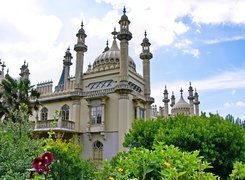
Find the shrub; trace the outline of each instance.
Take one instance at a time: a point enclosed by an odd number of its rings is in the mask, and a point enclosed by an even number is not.
[[[212,173],[205,173],[202,171],[210,167],[208,163],[202,161],[202,157],[198,157],[198,151],[192,152],[181,152],[177,147],[160,144],[154,146],[154,150],[149,150],[145,148],[134,148],[127,152],[120,153],[114,158],[109,162],[105,163],[104,168],[99,173],[97,179],[140,179],[144,180],[147,179],[152,179],[156,180],[159,179],[190,179],[217,179]]]
[[[224,178],[228,177],[232,170],[233,162],[238,161],[244,162],[245,156],[245,129],[238,125],[228,121],[223,120],[220,116],[211,114],[208,118],[204,113],[200,116],[191,116],[179,115],[174,117],[170,117],[162,119],[160,118],[154,121],[142,121],[136,120],[133,125],[132,128],[126,136],[124,146],[129,148],[138,147],[145,147],[149,149],[152,149],[154,143],[163,142],[168,145],[174,144],[173,145],[180,148],[183,151],[190,151],[198,150],[200,151],[200,155],[215,168],[208,170]],[[149,144],[144,143],[145,138]]]

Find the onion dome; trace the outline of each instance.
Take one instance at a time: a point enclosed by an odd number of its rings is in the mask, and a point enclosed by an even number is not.
[[[183,90],[182,89],[180,90],[181,94],[179,101],[174,105],[171,111],[173,115],[176,115],[182,113],[186,114],[190,114],[190,105],[184,100],[183,96],[182,92],[183,94]]]
[[[111,33],[114,35],[113,40],[114,38],[111,48],[107,49],[100,54],[95,60],[93,64],[93,66],[92,70],[95,71],[101,71],[110,69],[119,68],[120,66],[120,50],[117,44],[116,37],[117,33],[114,28],[114,32]],[[129,69],[130,69],[136,72],[136,66],[134,61],[133,60],[129,55],[128,57],[128,61]]]

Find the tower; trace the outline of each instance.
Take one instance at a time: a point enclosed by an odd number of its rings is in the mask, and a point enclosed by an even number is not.
[[[143,71],[144,89],[144,95],[146,98],[146,119],[150,119],[151,104],[153,103],[151,98],[150,97],[151,92],[150,89],[150,58],[151,60],[153,56],[151,52],[150,51],[150,47],[151,43],[149,41],[147,37],[147,34],[145,30],[144,38],[141,44],[142,48],[142,53],[141,51],[140,58],[142,59],[143,65]]]
[[[168,92],[166,87],[165,85],[165,89],[163,94],[164,96],[163,103],[164,101],[164,116],[167,117],[169,113],[168,104],[170,100],[168,98]]]
[[[66,52],[65,53],[64,60],[63,60],[64,76],[64,87],[66,87],[68,78],[70,77],[70,66],[72,65],[71,60],[73,58],[70,52],[70,48],[68,47]]]
[[[175,99],[174,92],[172,90],[171,102],[170,107],[171,105],[171,109],[175,104]]]
[[[75,90],[82,91],[83,89],[83,85],[82,81],[83,75],[83,68],[84,58],[84,54],[87,50],[87,47],[85,43],[85,39],[87,36],[83,28],[83,23],[82,21],[81,27],[77,34],[76,33],[77,39],[77,44],[75,44],[74,49],[76,52],[76,62],[75,79]]]
[[[117,39],[121,40],[120,41],[120,57],[121,55],[120,62],[120,74],[119,81],[122,82],[127,82],[128,80],[128,40],[129,42],[132,38],[132,34],[129,30],[129,27],[130,21],[129,21],[127,16],[126,15],[126,10],[124,6],[123,14],[124,13],[121,17],[121,18],[119,22],[120,26],[120,30],[118,34],[117,35]]]
[[[21,67],[21,69],[20,67],[21,73],[19,74],[22,80],[23,79],[27,79],[28,81],[29,77],[29,73],[30,74],[28,66],[28,63],[27,65],[25,60],[24,63]]]
[[[195,115],[199,116],[199,107],[200,101],[199,100],[199,96],[196,89],[195,88],[194,100],[195,98],[194,102],[195,108]]]
[[[190,110],[190,114],[193,115],[194,115],[194,106],[193,101],[195,97],[193,95],[193,89],[191,85],[191,81],[190,84],[188,91],[189,93],[188,100],[189,98]]]
[[[0,64],[2,68],[0,71],[0,80],[1,80],[5,77],[4,73],[4,69],[6,66],[4,62],[1,62],[1,58],[0,60]]]
[[[124,149],[122,145],[124,140],[124,136],[128,131],[131,126],[131,120],[129,116],[127,115],[129,114],[130,102],[129,95],[132,91],[132,90],[128,84],[128,41],[130,41],[132,37],[132,35],[130,31],[129,32],[129,27],[130,21],[129,21],[127,16],[126,15],[126,11],[125,6],[123,10],[123,15],[122,15],[120,20],[119,21],[120,26],[120,30],[117,34],[117,39],[120,40],[120,67],[119,78],[119,82],[116,88],[116,92],[119,94],[118,109],[118,131],[119,135],[118,140],[118,147],[119,151],[123,151]]]

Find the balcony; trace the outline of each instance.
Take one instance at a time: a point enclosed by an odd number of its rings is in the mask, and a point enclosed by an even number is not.
[[[75,122],[71,121],[65,121],[57,120],[59,121],[50,120],[46,120],[44,121],[37,121],[35,126],[34,131],[46,131],[52,128],[53,130],[70,131],[75,131]]]

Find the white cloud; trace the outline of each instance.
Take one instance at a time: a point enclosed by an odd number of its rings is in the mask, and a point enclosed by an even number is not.
[[[215,44],[223,42],[227,42],[240,40],[244,40],[245,38],[245,36],[235,36],[231,37],[225,37],[217,39],[208,40],[203,43],[210,44]]]
[[[198,49],[194,48],[191,47],[192,43],[193,42],[187,39],[183,39],[185,40],[181,40],[175,43],[174,45],[177,49],[181,50],[183,54],[189,54],[197,58],[197,56],[198,58],[200,53]]]
[[[10,31],[11,30],[9,34],[0,33],[0,39],[6,39],[0,42],[0,58],[6,63],[7,67],[10,67],[10,74],[15,77],[17,77],[19,73],[19,69],[25,59],[29,64],[30,69],[32,74],[31,78],[35,78],[35,83],[42,80],[45,76],[51,72],[55,74],[59,74],[59,68],[53,68],[57,66],[57,65],[62,68],[62,61],[63,55],[67,47],[62,43],[57,43],[57,39],[60,33],[63,24],[61,20],[56,16],[51,14],[46,14],[42,11],[41,6],[37,0],[27,0],[19,1],[13,0],[3,1],[1,0],[0,13],[0,28],[9,27]],[[46,65],[41,72],[39,67],[44,67],[42,66]],[[18,36],[14,36],[16,32],[18,33]],[[3,37],[7,34],[7,38]]]
[[[245,106],[245,102],[241,101],[237,101],[239,102],[236,102],[236,106],[239,107],[244,108]]]
[[[199,91],[197,92],[204,91],[218,90],[233,89],[245,89],[245,81],[244,76],[245,78],[245,72],[244,68],[242,69],[237,69],[233,71],[225,72],[224,72],[220,74],[203,80],[192,81],[192,85]],[[167,86],[167,90],[168,88],[169,92],[173,91],[175,92],[179,92],[180,88],[183,87],[188,87],[188,82],[184,81],[176,81],[174,82],[167,82],[155,84],[156,85],[152,87],[152,96],[157,100],[156,104],[161,104],[162,94],[164,89],[165,83]],[[242,106],[241,102],[237,103],[236,102],[236,106]],[[186,93],[188,89],[184,88],[184,93]],[[231,104],[224,104],[224,106],[233,105]]]

